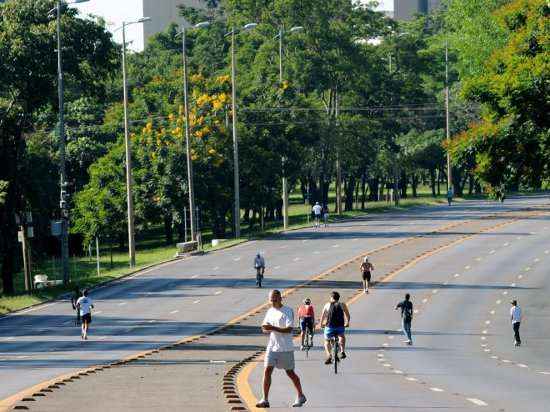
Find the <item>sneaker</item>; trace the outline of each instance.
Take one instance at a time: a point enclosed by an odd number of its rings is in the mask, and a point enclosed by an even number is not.
[[[303,395],[300,396],[299,395],[292,406],[293,407],[301,407],[305,404],[307,400],[305,396]]]
[[[326,365],[332,364],[332,358],[330,357],[326,359],[324,363]]]
[[[345,359],[347,357],[345,353],[346,352],[341,352],[340,357],[341,359]]]
[[[260,408],[270,408],[270,405],[268,401],[263,399],[255,405],[257,406],[255,407]]]
[[[305,346],[303,345],[301,345],[300,348],[301,351],[304,351],[305,350]]]
[[[413,342],[412,344],[412,340],[409,340],[407,343],[407,345],[412,346]]]

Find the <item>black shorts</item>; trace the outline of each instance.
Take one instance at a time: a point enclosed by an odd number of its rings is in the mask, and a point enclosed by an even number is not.
[[[363,280],[367,280],[369,283],[371,280],[371,272],[369,271],[367,271],[362,273],[362,278]]]
[[[87,313],[87,314],[82,315],[82,322],[85,322],[89,324],[92,322],[91,313]]]
[[[301,329],[304,333],[306,330],[306,329],[313,333],[314,327],[314,321],[313,317],[304,317],[306,318],[302,318],[300,323]]]

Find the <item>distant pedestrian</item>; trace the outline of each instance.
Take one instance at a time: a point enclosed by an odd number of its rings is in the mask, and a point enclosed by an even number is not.
[[[257,287],[261,288],[262,286],[262,281],[264,277],[265,269],[265,260],[261,254],[262,253],[258,252],[254,260],[254,267],[256,270],[256,281]]]
[[[322,206],[320,206],[319,202],[316,202],[314,206],[312,207],[312,211],[314,215],[314,227],[318,228],[320,225],[320,220],[322,212]]]
[[[76,315],[75,322],[75,326],[79,326],[81,322],[80,316],[80,312],[77,306],[77,302],[81,295],[81,293],[79,288],[76,284],[73,294],[71,296],[71,304],[74,311],[75,309]]]
[[[449,187],[448,192],[447,190],[447,195],[448,205],[451,206],[454,194],[454,191],[452,187]]]
[[[82,340],[87,340],[87,338],[89,327],[92,321],[91,314],[91,310],[94,306],[91,298],[88,297],[88,290],[84,289],[81,296],[78,300],[76,304],[77,308],[79,309],[82,321],[82,329],[81,336]]]
[[[370,284],[371,280],[371,273],[374,269],[373,265],[370,263],[367,256],[365,256],[362,263],[361,264],[360,268],[362,276],[364,293],[368,293],[369,291]]]
[[[396,305],[395,309],[401,309],[402,324],[403,332],[408,339],[404,342],[412,346],[412,340],[411,327],[413,316],[413,305],[410,299],[410,295],[408,292],[405,296],[405,300],[401,302]]]
[[[328,206],[326,203],[323,207],[322,214],[323,212],[324,226],[325,228],[328,227],[329,211]]]
[[[518,347],[521,345],[521,340],[519,331],[522,318],[522,311],[516,300],[512,300],[511,303],[512,307],[510,309],[510,317],[514,333],[515,346]]]
[[[272,290],[269,295],[269,300],[272,306],[267,312],[262,324],[262,332],[270,334],[265,356],[264,364],[263,385],[263,399],[255,405],[258,408],[269,408],[269,394],[273,369],[284,369],[287,375],[291,380],[295,387],[297,392],[297,397],[292,407],[300,407],[304,405],[306,400],[302,390],[300,379],[294,370],[295,368],[294,351],[292,339],[292,335],[294,320],[293,310],[289,307],[283,305],[281,293],[279,290]]]

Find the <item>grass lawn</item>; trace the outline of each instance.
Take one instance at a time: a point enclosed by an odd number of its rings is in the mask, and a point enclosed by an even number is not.
[[[176,250],[175,245],[165,245],[162,236],[162,231],[157,229],[138,240],[136,251],[136,268],[128,268],[128,257],[127,252],[114,251],[111,264],[109,249],[101,248],[100,267],[100,273],[97,275],[95,256],[91,259],[87,257],[75,257],[70,259],[70,269],[72,286],[76,284],[81,288],[93,286],[122,276],[148,266],[166,261],[174,257]],[[0,315],[35,304],[56,298],[69,291],[74,287],[56,286],[35,291],[32,295],[22,294],[14,296],[0,296]],[[234,245],[255,238],[260,238],[277,234],[282,230],[282,222],[266,222],[262,232],[257,224],[252,230],[245,224],[242,228],[242,237],[224,242],[214,249],[209,243],[205,243],[204,250],[209,251]],[[290,228],[295,229],[309,226],[310,206],[299,203],[302,198],[295,195],[291,197],[291,205],[289,209]],[[386,202],[368,202],[365,210],[357,210],[346,212],[339,216],[331,215],[331,220],[354,217],[371,213],[380,213],[397,209],[393,205]],[[40,274],[47,274],[50,280],[61,279],[60,259],[48,259],[50,260],[35,263],[33,267],[33,275]],[[446,203],[446,199],[442,197],[434,198],[422,192],[417,198],[401,199],[399,209],[422,205],[430,205]],[[16,290],[24,291],[24,282],[22,272],[16,276]],[[212,234],[204,233],[204,239],[209,242]],[[328,209],[334,210],[334,198]]]

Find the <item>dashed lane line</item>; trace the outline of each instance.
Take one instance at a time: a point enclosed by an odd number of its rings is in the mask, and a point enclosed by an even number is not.
[[[196,300],[192,303],[195,304],[201,303],[200,302],[200,300]]]
[[[237,257],[233,259],[235,262],[242,260],[241,259],[241,257]]]
[[[301,260],[301,258],[297,257],[292,260],[295,262],[297,262]]]
[[[444,390],[440,388],[436,387],[433,387],[429,388],[431,391],[436,392],[444,392]]]
[[[199,277],[199,275],[195,275],[191,276],[191,279],[195,279]]]
[[[276,266],[275,265],[274,270],[277,270],[281,268],[281,266]]]
[[[217,291],[213,294],[215,295],[219,295],[222,294],[222,291]]]
[[[127,302],[122,302],[118,303],[118,306],[123,306],[127,304]]]
[[[528,365],[520,363],[518,363],[515,365],[521,368],[528,368]]]
[[[171,314],[175,314],[179,312],[179,310],[174,310],[169,313]]]
[[[475,398],[466,398],[468,401],[478,406],[488,406],[488,404],[482,400]]]

